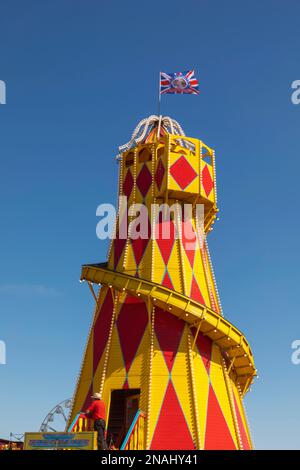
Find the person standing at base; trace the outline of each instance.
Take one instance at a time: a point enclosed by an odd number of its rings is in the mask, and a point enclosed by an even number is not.
[[[94,430],[97,431],[97,438],[98,450],[108,450],[107,444],[105,438],[105,423],[106,415],[105,404],[101,397],[100,393],[94,393],[91,398],[94,399],[92,403],[85,412],[83,412],[86,416],[94,420]]]

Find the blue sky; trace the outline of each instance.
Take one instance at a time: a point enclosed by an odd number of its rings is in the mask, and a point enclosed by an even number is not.
[[[7,365],[0,365],[0,436],[37,429],[47,412],[58,402],[72,395],[93,310],[93,301],[87,287],[78,282],[81,264],[105,260],[107,244],[95,238],[97,204],[116,201],[117,167],[114,159],[119,145],[127,141],[138,120],[157,112],[157,83],[159,70],[172,71],[194,68],[200,82],[201,96],[164,96],[161,111],[179,120],[187,135],[200,138],[216,149],[220,220],[208,238],[225,316],[245,333],[252,346],[260,377],[245,401],[256,448],[299,448],[299,405],[300,367],[291,363],[291,342],[300,338],[298,289],[300,256],[298,247],[300,232],[298,197],[300,166],[300,107],[291,103],[291,82],[300,78],[299,61],[300,42],[299,27],[300,4],[296,1],[263,0],[255,2],[192,0],[187,4],[175,0],[171,2],[54,0],[50,2],[9,0],[0,5],[0,78],[7,84],[7,104],[0,106],[0,206],[1,210],[0,279],[0,338],[7,344]]]

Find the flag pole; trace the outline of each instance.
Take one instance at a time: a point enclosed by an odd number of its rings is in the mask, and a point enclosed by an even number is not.
[[[158,89],[158,116],[160,116],[160,112],[161,98],[161,72],[159,72],[159,76]]]
[[[159,121],[158,125],[157,138],[159,138],[160,134],[161,123],[161,119],[162,117],[160,113],[161,101],[161,72],[159,72],[159,78],[158,95],[158,113]]]

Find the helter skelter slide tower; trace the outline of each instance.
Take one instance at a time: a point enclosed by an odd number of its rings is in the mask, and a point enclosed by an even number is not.
[[[106,404],[108,440],[112,439],[118,448],[129,449],[252,449],[252,442],[242,401],[256,374],[252,353],[245,336],[223,316],[205,236],[211,229],[217,214],[217,201],[214,151],[200,140],[187,137],[177,122],[167,117],[150,116],[139,123],[129,143],[120,147],[119,166],[119,194],[127,197],[128,208],[133,204],[144,204],[148,210],[148,236],[144,238],[131,237],[130,228],[125,239],[120,236],[119,225],[127,219],[129,228],[133,219],[127,211],[119,208],[116,233],[110,247],[107,264],[83,265],[81,279],[87,281],[93,293],[93,285],[101,286],[97,295],[95,312],[75,393],[69,422],[73,430],[88,429],[88,423],[77,416],[79,412],[87,407],[93,392],[100,392]],[[197,204],[204,205],[204,222],[201,228],[196,209]],[[187,203],[192,205],[189,218],[182,218],[180,209]],[[163,203],[176,209],[170,211],[171,217],[166,217],[167,210],[154,214]],[[165,239],[164,230],[168,229],[171,235]]]

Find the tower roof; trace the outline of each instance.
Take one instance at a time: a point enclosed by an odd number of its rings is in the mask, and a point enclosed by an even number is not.
[[[130,140],[125,144],[119,146],[119,150],[120,154],[130,149],[143,142],[151,142],[156,140],[161,137],[167,133],[174,135],[186,136],[181,126],[177,121],[173,119],[168,116],[162,116],[152,115],[146,118],[145,118],[139,122],[133,132]]]

